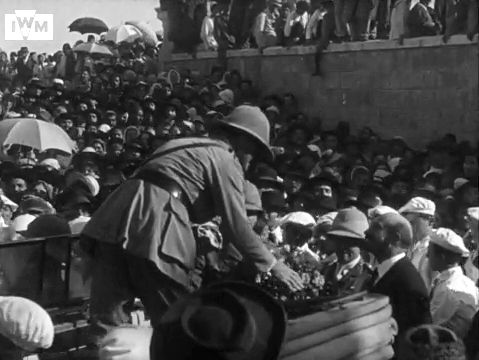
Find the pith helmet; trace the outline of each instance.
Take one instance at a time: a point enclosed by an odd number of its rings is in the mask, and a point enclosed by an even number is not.
[[[269,121],[263,112],[258,107],[247,105],[240,105],[233,110],[227,117],[219,120],[212,124],[213,127],[218,127],[220,126],[233,128],[242,132],[250,136],[260,145],[261,151],[261,155],[267,159],[272,161],[273,155],[269,146],[270,130]]]

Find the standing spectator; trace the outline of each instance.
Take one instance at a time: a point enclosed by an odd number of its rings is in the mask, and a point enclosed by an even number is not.
[[[335,24],[334,15],[334,5],[332,0],[314,0],[311,4],[313,11],[306,27],[305,39],[307,43],[315,40],[319,41],[321,48],[326,48],[334,33]]]
[[[390,31],[389,38],[395,40],[404,38],[408,32],[407,25],[406,21],[408,17],[410,0],[391,0],[390,21]]]
[[[429,310],[429,294],[419,273],[404,253],[412,246],[412,229],[407,220],[400,215],[392,213],[388,213],[374,219],[366,233],[366,239],[365,250],[369,251],[378,259],[377,276],[370,291],[389,296],[393,312],[393,316],[398,324],[398,332],[400,338],[408,329],[421,324],[430,323],[431,317]]]
[[[218,44],[214,36],[214,22],[213,15],[217,5],[213,4],[211,7],[210,14],[207,14],[204,18],[201,27],[201,34],[200,34],[205,50],[211,50],[216,51],[218,48]]]
[[[284,29],[284,35],[286,40],[286,44],[290,46],[292,45],[304,43],[305,37],[306,29],[309,19],[309,6],[308,2],[304,1],[298,1],[296,5],[296,9],[290,12],[287,16],[286,23]]]
[[[469,229],[464,238],[466,245],[474,249],[471,254],[468,260],[464,266],[465,273],[478,287],[479,283],[479,207],[472,207],[467,209],[467,220]]]
[[[410,222],[413,232],[413,246],[408,252],[408,256],[413,264],[419,272],[424,281],[428,291],[431,287],[433,274],[429,265],[429,261],[427,257],[428,248],[431,234],[433,229],[436,205],[433,201],[420,197],[413,197],[406,205],[399,209],[399,212]]]
[[[26,84],[26,83],[32,76],[32,69],[28,67],[28,66],[27,62],[29,58],[28,56],[29,52],[27,47],[22,47],[19,52],[18,54],[18,58],[15,65],[17,74],[17,78],[22,84]]]
[[[9,60],[6,52],[2,51],[0,53],[0,75],[3,76],[4,76],[8,74]]]
[[[256,17],[261,11],[264,8],[265,0],[233,0],[231,6],[229,25],[232,34],[235,38],[237,48],[248,48],[250,45],[252,30]]]
[[[471,324],[472,319],[479,307],[479,290],[475,285],[472,280],[465,276],[460,266],[469,255],[469,251],[465,246],[461,237],[449,229],[443,228],[439,228],[432,233],[431,238],[431,242],[428,253],[432,269],[441,273],[434,280],[431,292],[431,311],[433,323],[439,325],[446,327],[454,331],[460,338],[464,338]]]
[[[390,16],[389,9],[390,1],[377,0],[373,0],[373,7],[370,14],[368,29],[370,39],[389,39],[389,24]]]
[[[257,46],[261,49],[272,46],[275,46],[278,42],[278,36],[276,32],[276,23],[278,20],[280,15],[281,1],[277,0],[270,0],[267,7],[257,16],[255,21],[253,34],[255,38]]]
[[[441,27],[438,19],[435,13],[434,9],[428,5],[432,2],[429,0],[420,0],[410,11],[408,16],[407,23],[409,30],[409,37],[431,36],[439,34],[441,31]]]
[[[371,12],[374,7],[374,4],[372,0],[357,0],[353,14],[350,23],[350,29],[352,41],[364,41],[368,40],[369,34],[369,21]]]
[[[220,53],[224,52],[222,56],[226,57],[226,50],[234,47],[235,41],[234,37],[230,33],[228,25],[229,14],[228,12],[229,8],[228,4],[217,4],[212,11],[214,23],[213,32],[215,38],[218,44],[218,49]]]

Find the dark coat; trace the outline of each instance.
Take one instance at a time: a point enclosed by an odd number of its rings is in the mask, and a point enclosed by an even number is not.
[[[337,275],[342,265],[337,262],[325,267],[323,274],[325,278],[325,285],[329,290],[333,294],[344,296],[359,292],[365,290],[372,277],[372,272],[366,263],[361,260],[358,264],[351,269],[339,280],[337,280]]]
[[[397,322],[400,335],[409,329],[418,325],[427,323],[431,323],[431,319],[429,299],[429,295],[423,280],[417,270],[408,258],[404,257],[393,265],[393,267],[371,288],[371,292],[387,295],[389,297],[393,312],[393,316]]]

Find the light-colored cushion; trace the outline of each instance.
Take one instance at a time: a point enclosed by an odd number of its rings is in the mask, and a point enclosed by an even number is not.
[[[151,327],[119,327],[111,329],[102,340],[99,346],[99,356],[100,360],[149,360],[150,356],[149,351],[151,338],[153,330]]]
[[[54,325],[49,315],[44,309],[34,302],[25,298],[9,296],[5,297],[0,297],[0,334],[7,338],[20,348],[29,351],[33,351],[40,348],[46,349],[52,345],[54,337]]]

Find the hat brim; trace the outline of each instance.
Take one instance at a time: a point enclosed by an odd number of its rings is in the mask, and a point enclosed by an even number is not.
[[[244,127],[225,121],[222,119],[216,119],[210,122],[209,127],[210,129],[221,128],[227,128],[237,130],[249,136],[259,145],[260,153],[258,156],[261,159],[269,163],[273,162],[274,156],[270,147],[266,144],[263,141],[259,136],[252,131]]]
[[[257,326],[255,340],[251,348],[246,353],[242,352],[240,357],[245,359],[249,358],[276,359],[279,355],[285,338],[287,321],[286,313],[283,306],[272,297],[257,286],[241,282],[227,282],[223,283],[217,283],[203,290],[204,291],[208,289],[216,290],[220,289],[233,292],[247,309],[253,318],[256,324],[261,324],[261,326]],[[178,325],[190,298],[186,297],[173,304],[164,315],[161,321],[162,324],[154,330],[151,342],[151,350],[152,358],[159,358],[170,351],[174,351],[179,357],[174,358],[177,360],[183,360],[187,357],[181,357],[181,350],[177,347],[183,345],[186,354],[193,344],[180,344],[186,339],[181,339],[181,334],[177,339],[178,341],[173,343],[166,341],[168,336],[176,336],[178,331]],[[235,353],[225,353],[224,359],[235,359]]]
[[[359,240],[365,240],[365,238],[363,235],[362,237],[357,234],[350,232],[342,230],[334,230],[327,232],[327,235],[342,237]]]

